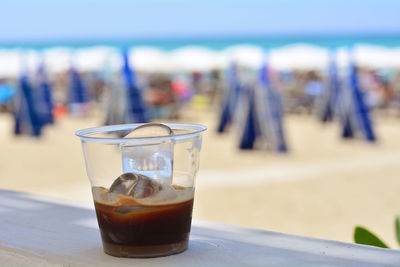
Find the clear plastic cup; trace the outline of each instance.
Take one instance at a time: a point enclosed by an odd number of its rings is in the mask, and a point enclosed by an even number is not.
[[[121,257],[152,257],[163,256],[178,253],[187,249],[191,224],[196,172],[199,167],[199,157],[202,139],[202,133],[206,130],[206,126],[191,124],[165,124],[173,130],[173,135],[145,135],[123,138],[130,132],[144,124],[128,124],[85,129],[77,131],[76,135],[81,138],[87,173],[91,183],[95,208],[102,239],[104,252],[111,255]]]

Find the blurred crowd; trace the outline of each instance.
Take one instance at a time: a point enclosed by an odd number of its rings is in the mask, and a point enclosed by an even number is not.
[[[306,71],[301,71],[297,70],[292,72],[281,72],[276,75],[276,83],[281,90],[283,97],[285,110],[292,113],[305,112],[312,113],[315,109],[318,102],[318,98],[322,95],[327,86],[327,73],[316,70]],[[371,110],[378,109],[393,110],[400,116],[400,71],[383,71],[364,68],[358,68],[358,74],[360,81],[360,88],[364,94],[364,97],[367,105]]]
[[[221,110],[231,87],[227,68],[216,68],[199,71],[182,71],[176,72],[148,71],[135,70],[129,66],[129,60],[126,58],[123,69],[115,71],[79,70],[73,67],[58,72],[47,72],[43,66],[34,71],[22,72],[19,77],[6,77],[0,78],[0,110],[14,115],[16,122],[16,133],[24,132],[19,124],[24,125],[24,121],[41,121],[40,118],[51,118],[42,120],[44,124],[51,122],[69,114],[77,116],[85,116],[95,109],[102,109],[106,112],[105,124],[129,123],[148,121],[156,119],[178,119],[182,109],[187,106]],[[315,113],[321,104],[321,100],[329,89],[330,74],[328,69],[315,68],[311,67],[280,70],[272,67],[268,69],[270,83],[279,94],[284,112],[297,113]],[[357,70],[360,87],[365,104],[371,110],[379,109],[391,111],[400,116],[400,70],[393,68],[373,68],[360,65]],[[244,74],[241,79],[249,83],[249,77],[254,85],[259,78],[259,69],[239,64],[236,72]],[[346,70],[342,67],[338,66],[339,77]],[[346,79],[341,79],[340,83],[347,83]],[[30,125],[28,132],[33,132]]]
[[[143,93],[143,99],[149,110],[150,119],[169,118],[178,118],[182,106],[189,104],[197,97],[203,100],[204,106],[218,106],[224,93],[226,85],[226,76],[223,70],[214,70],[206,73],[197,72],[175,75],[170,75],[163,73],[137,73],[137,82],[140,89]],[[286,71],[273,72],[272,81],[282,94],[285,111],[295,113],[304,112],[313,113],[318,97],[322,95],[326,86],[326,73],[319,70],[295,70],[290,72]],[[400,109],[400,71],[381,71],[364,68],[359,68],[359,75],[362,89],[367,105],[372,109]],[[73,104],[70,99],[71,71],[66,71],[48,76],[48,81],[51,86],[51,96],[56,116],[61,116],[69,111],[73,113]],[[78,73],[85,89],[85,103],[100,106],[107,100],[107,91],[112,90],[113,84],[106,80],[102,74],[90,72]],[[19,81],[15,79],[8,79],[2,78],[0,82],[0,111],[14,113],[15,107],[15,101],[18,91]]]

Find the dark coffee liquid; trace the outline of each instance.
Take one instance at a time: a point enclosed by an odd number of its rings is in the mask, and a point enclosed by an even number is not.
[[[107,254],[124,257],[150,257],[166,255],[177,253],[187,249],[188,241],[192,218],[193,198],[187,201],[172,204],[148,206],[135,202],[133,199],[120,205],[109,205],[101,203],[95,201],[96,212],[103,243],[104,250]]]

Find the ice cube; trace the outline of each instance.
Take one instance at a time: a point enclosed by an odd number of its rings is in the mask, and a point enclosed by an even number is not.
[[[188,200],[194,197],[194,188],[186,188],[173,186],[165,183],[161,184],[145,176],[132,173],[125,173],[117,178],[110,187],[107,198],[118,195],[133,197],[137,203],[150,206],[155,205],[160,205],[171,204]],[[122,207],[118,212],[125,213],[138,209],[136,207],[128,207],[130,205],[125,205],[126,207]]]
[[[123,162],[123,172],[128,173],[137,173],[151,178],[157,180],[161,183],[165,183],[172,184],[173,162],[173,153],[174,147],[172,141],[159,141],[155,138],[154,140],[151,140],[145,144],[138,142],[128,142],[122,145],[121,147]],[[149,123],[140,126],[125,136],[125,138],[156,137],[173,135],[173,130],[166,125],[155,123]]]
[[[133,197],[136,199],[145,198],[157,193],[157,192],[161,190],[161,185],[156,181],[151,180],[150,178],[140,174],[129,173],[125,173],[120,176],[114,181],[109,190],[110,193],[120,194]]]

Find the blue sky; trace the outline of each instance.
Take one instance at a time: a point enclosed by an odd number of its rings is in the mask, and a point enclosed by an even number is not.
[[[20,40],[84,39],[103,38],[149,38],[205,36],[272,35],[312,35],[396,33],[400,33],[400,0],[243,0],[232,1],[223,0],[217,1],[199,0],[195,1],[185,0],[144,0],[138,1],[114,0],[2,0],[0,6],[0,42]]]

